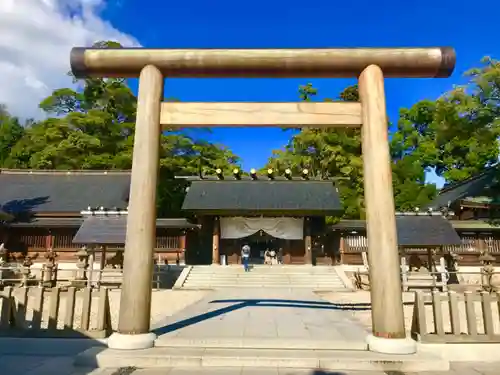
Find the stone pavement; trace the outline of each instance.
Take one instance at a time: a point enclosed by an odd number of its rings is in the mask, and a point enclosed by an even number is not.
[[[483,364],[465,363],[455,363],[450,371],[444,372],[421,372],[417,373],[385,372],[361,371],[332,371],[314,370],[286,369],[282,368],[278,369],[260,368],[202,368],[198,369],[188,368],[158,369],[144,369],[132,370],[121,374],[115,370],[115,372],[92,374],[90,375],[187,375],[282,375],[498,375],[500,372],[500,362],[498,363],[487,363]]]
[[[91,347],[104,344],[96,340],[66,339],[32,339],[0,338],[0,375],[68,375],[74,372],[73,364],[75,355]]]
[[[154,327],[160,336],[159,343],[174,348],[191,346],[206,347],[251,348],[257,346],[262,348],[289,347],[312,349],[319,345],[349,347],[353,349],[364,347],[364,339],[367,333],[351,316],[347,310],[367,307],[338,303],[329,303],[322,300],[311,291],[303,290],[236,289],[211,292],[198,302],[171,317],[167,317]],[[0,375],[179,375],[183,374],[224,375],[234,374],[243,375],[383,375],[383,372],[303,370],[299,369],[240,367],[223,368],[209,367],[136,369],[132,368],[96,369],[73,368],[74,356],[91,347],[103,344],[95,340],[33,339],[14,339],[0,338]],[[449,372],[420,372],[419,375],[500,375],[500,363],[453,363]],[[416,373],[388,372],[384,375],[416,375]]]
[[[369,306],[353,306],[349,304],[333,304],[322,299],[310,290],[271,289],[267,288],[243,289],[234,289],[213,291],[200,300],[174,315],[166,318],[154,326],[153,331],[159,336],[157,346],[185,346],[238,348],[236,347],[279,349],[283,347],[301,349],[341,349],[362,350],[366,349],[365,339],[368,332],[361,324],[353,319],[351,314],[345,310],[356,308],[369,308]]]
[[[40,358],[8,355],[0,357],[0,373],[11,375],[499,375],[500,363],[474,363],[468,362],[452,363],[450,371],[442,372],[422,372],[414,373],[367,371],[328,371],[309,369],[263,368],[248,367],[242,368],[235,367],[229,368],[206,367],[138,369],[132,368],[100,369],[74,369],[72,365],[72,357],[58,357],[42,360]]]

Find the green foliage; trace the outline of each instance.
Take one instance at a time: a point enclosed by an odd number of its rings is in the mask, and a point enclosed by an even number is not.
[[[361,150],[360,133],[359,129],[346,128],[316,129],[305,128],[293,136],[284,150],[275,150],[267,165],[281,171],[289,168],[296,173],[300,173],[301,169],[307,168],[311,176],[315,178],[336,178],[345,212],[343,217],[350,218],[358,218],[363,215],[363,180]],[[310,101],[313,96],[317,95],[317,90],[310,84],[299,87],[299,95],[302,100]],[[350,101],[358,101],[357,87],[353,86],[345,89],[339,96],[339,100]]]
[[[487,167],[497,163],[499,156],[500,108],[500,62],[485,56],[480,66],[467,72],[468,83],[464,86],[455,87],[436,100],[423,100],[408,108],[401,109],[390,143],[396,209],[402,211],[413,210],[430,202],[437,193],[436,185],[425,183],[425,173],[433,169],[449,183],[455,183],[481,172]],[[23,123],[0,104],[0,167],[42,169],[131,169],[137,100],[124,79],[112,79],[89,78],[78,81],[80,89],[59,88],[38,105],[47,115],[46,119],[37,122],[30,120]],[[363,169],[360,130],[351,128],[313,129],[305,128],[293,133],[285,149],[274,151],[265,168],[271,167],[281,172],[288,168],[298,175],[305,167],[312,177],[335,179],[344,205],[344,218],[364,218]],[[218,168],[229,174],[233,168],[240,165],[240,159],[226,147],[188,136],[181,129],[162,133],[160,147],[160,179],[158,199],[159,216],[177,216],[187,187],[172,177],[180,175],[214,174]],[[299,87],[298,92],[300,100],[313,101],[319,92],[311,83]],[[358,102],[358,86],[353,84],[342,91],[336,100]],[[118,43],[105,41],[94,44],[99,48],[121,48]],[[168,97],[167,101],[179,101]]]
[[[465,75],[469,78],[468,85],[456,87],[435,101],[422,101],[417,103],[409,109],[401,110],[398,131],[401,133],[396,141],[400,143],[396,150],[399,155],[406,153],[413,153],[419,157],[425,166],[435,168],[437,175],[444,177],[447,183],[454,183],[465,179],[482,172],[484,168],[497,163],[499,155],[500,107],[500,62],[487,57],[482,60],[482,67],[469,70]]]
[[[29,122],[23,127],[16,118],[10,116],[5,108],[0,107],[0,166],[10,168],[49,169],[131,169],[137,100],[124,79],[110,79],[88,78],[79,82],[82,88],[77,91],[67,88],[57,89],[38,106],[49,116],[40,122]],[[174,175],[192,175],[212,173],[218,168],[228,171],[239,164],[239,158],[225,147],[194,139],[177,130],[164,132],[161,137],[160,146],[160,178],[158,202],[160,216],[178,216],[185,190],[185,186],[173,179]],[[99,42],[95,46],[101,48],[120,48],[119,44],[112,42]]]
[[[11,116],[4,105],[0,105],[0,166],[8,162],[10,156],[11,150],[16,144],[24,135],[24,127],[20,123],[18,118]],[[31,123],[31,119],[25,124],[28,125]]]

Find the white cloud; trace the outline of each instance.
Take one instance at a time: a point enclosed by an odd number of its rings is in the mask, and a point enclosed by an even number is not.
[[[69,63],[70,49],[75,46],[89,46],[99,40],[115,40],[126,46],[137,46],[138,42],[135,38],[122,32],[100,17],[100,12],[106,4],[106,0],[0,0],[0,104],[6,104],[11,113],[23,118],[35,117],[39,119],[42,115],[38,108],[39,102],[57,88],[71,87],[72,81],[66,74],[70,69]]]

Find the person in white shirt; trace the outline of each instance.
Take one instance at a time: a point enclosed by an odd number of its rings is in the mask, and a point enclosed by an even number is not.
[[[248,244],[244,244],[241,251],[241,255],[245,272],[248,272],[249,270],[249,261],[251,249],[249,245]]]

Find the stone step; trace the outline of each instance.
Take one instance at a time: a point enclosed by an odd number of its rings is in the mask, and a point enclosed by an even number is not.
[[[368,349],[365,341],[361,340],[337,340],[333,339],[329,340],[324,340],[297,338],[288,338],[262,337],[254,338],[250,337],[232,338],[228,337],[210,338],[192,338],[178,337],[165,335],[157,338],[155,342],[155,347],[202,348],[207,349],[212,348],[217,349],[266,349],[281,350],[284,348],[298,350],[342,350],[365,351]]]
[[[340,277],[336,275],[306,275],[294,276],[272,275],[252,275],[248,274],[236,275],[203,275],[196,274],[192,275],[187,276],[192,278],[207,279],[213,278],[230,279],[263,279],[263,278],[271,280],[275,279],[280,280],[280,279],[284,280],[297,279],[297,280],[304,279],[323,279],[327,280],[336,279],[340,279]]]
[[[200,279],[215,279],[213,278],[222,279],[235,279],[250,280],[255,279],[278,280],[308,280],[312,279],[329,280],[334,280],[341,279],[337,276],[332,275],[328,276],[314,276],[310,275],[297,277],[279,276],[263,275],[251,275],[253,276],[245,275],[188,275],[188,277]]]
[[[249,277],[241,276],[222,276],[220,275],[206,276],[190,275],[189,278],[193,280],[254,280],[263,280],[274,281],[272,280],[281,281],[288,281],[293,280],[297,281],[318,280],[325,281],[336,280],[340,280],[340,278],[331,276],[327,277],[313,277],[309,276],[305,277],[278,277],[258,276],[260,277],[254,276]],[[419,279],[415,281],[420,281]]]
[[[182,288],[187,289],[210,288],[252,287],[285,288],[322,288],[326,290],[347,290],[335,267],[327,266],[322,267],[302,266],[254,266],[250,272],[245,272],[241,265],[239,266],[193,266],[183,283]]]
[[[297,290],[301,289],[312,290],[316,292],[353,292],[345,287],[325,286],[306,285],[292,286],[289,285],[285,286],[277,286],[259,285],[255,286],[243,285],[211,285],[195,286],[187,285],[182,287],[183,290],[219,290],[239,288],[239,289],[262,288],[271,288],[283,290]]]
[[[312,274],[310,273],[319,274],[325,274],[336,273],[335,268],[332,268],[320,270],[312,267],[307,269],[281,269],[278,267],[274,267],[258,268],[250,267],[252,272],[264,273],[268,273],[291,274],[295,273]],[[195,266],[193,267],[192,272],[207,273],[231,273],[244,272],[243,266],[241,265],[236,268],[214,267],[202,269],[199,269]]]
[[[343,287],[336,286],[314,285],[307,285],[289,286],[285,285],[281,286],[255,285],[241,285],[227,284],[223,284],[215,285],[211,284],[209,285],[187,285],[182,289],[189,290],[218,289],[232,289],[236,288],[240,289],[263,288],[286,289],[312,289],[316,291],[330,291],[343,292],[347,290]]]
[[[298,283],[316,282],[337,283],[342,283],[341,279],[329,278],[325,279],[315,278],[292,279],[286,278],[283,279],[279,278],[231,278],[217,277],[205,278],[192,277],[188,280],[193,282],[194,280],[202,282],[223,281],[253,282],[257,281],[258,282],[267,282],[271,283],[275,282]]]
[[[338,281],[327,281],[309,280],[301,282],[291,282],[287,280],[283,281],[256,280],[188,280],[187,283],[192,284],[219,284],[252,285],[259,285],[263,284],[268,285],[309,285],[313,284],[322,285],[345,285]]]
[[[255,267],[250,266],[250,269],[255,272],[263,272],[286,273],[329,273],[336,272],[336,268],[332,267],[320,269],[316,267],[300,268],[281,268],[281,266],[277,266]],[[243,272],[243,265],[239,265],[236,267],[214,267],[200,268],[197,266],[193,266],[193,271],[198,272]]]
[[[194,275],[202,277],[205,276],[210,276],[217,275],[221,276],[240,277],[336,277],[339,275],[336,273],[262,273],[252,272],[254,271],[246,272],[242,271],[237,273],[236,272],[232,273],[225,272],[215,273],[210,273],[206,272],[202,273],[195,272],[191,272],[190,275]]]
[[[408,372],[431,371],[449,371],[449,362],[437,356],[427,353],[418,353],[414,355],[386,355],[363,351],[329,350],[306,350],[232,349],[161,347],[157,347],[149,349],[128,351],[107,349],[100,347],[93,347],[75,356],[75,366],[88,367],[97,366],[101,368],[133,367],[138,368],[183,367],[193,368],[206,367],[270,367],[303,368],[329,370],[391,371]]]
[[[316,285],[335,286],[344,287],[343,283],[336,283],[332,282],[326,283],[315,282],[313,281],[301,283],[277,282],[256,281],[250,282],[246,282],[230,281],[232,280],[226,281],[217,281],[219,282],[213,281],[209,282],[201,281],[197,281],[191,280],[184,284],[187,285],[241,285],[256,286],[260,285],[273,286],[295,286],[304,285],[302,286]]]
[[[204,273],[205,274],[192,273],[189,275],[199,277],[211,277],[215,276],[224,277],[244,277],[248,278],[255,277],[261,277],[292,278],[320,277],[327,278],[335,278],[340,277],[336,274],[316,274],[318,275],[310,274],[259,274],[251,272],[245,273],[244,272],[237,274],[232,274],[216,273],[212,274]]]

